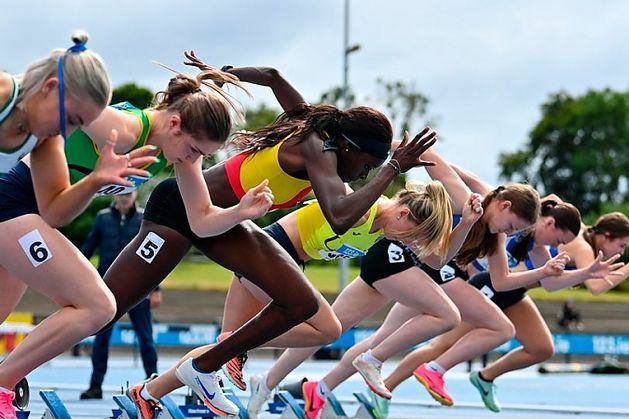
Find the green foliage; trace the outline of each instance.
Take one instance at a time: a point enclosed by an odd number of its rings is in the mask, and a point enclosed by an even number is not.
[[[267,126],[274,122],[277,117],[282,111],[278,109],[269,107],[264,102],[256,108],[246,111],[246,123],[243,129],[251,131]]]
[[[141,109],[150,107],[154,96],[154,94],[150,89],[138,86],[134,83],[128,83],[117,87],[113,90],[111,103],[114,104],[126,101]]]
[[[564,92],[554,93],[542,107],[542,118],[530,133],[528,141],[523,148],[513,153],[504,153],[500,156],[501,176],[519,181],[524,180],[539,188],[541,193],[553,192],[580,208],[583,213],[599,212],[604,204],[615,204],[629,199],[627,184],[629,169],[629,92],[616,92],[606,88],[602,91],[591,90],[581,97],[573,97]]]
[[[93,200],[85,211],[70,224],[60,229],[60,230],[75,246],[80,247],[85,241],[92,227],[93,222],[97,214],[100,210],[109,206],[112,200],[111,197],[98,197]]]
[[[339,86],[336,86],[324,92],[320,95],[319,103],[323,103],[330,104],[334,105],[338,107],[344,107],[343,88]],[[354,104],[356,101],[356,95],[348,88],[348,99],[350,104]]]
[[[378,77],[375,82],[377,87],[378,93],[377,101],[382,105],[384,111],[391,120],[394,128],[394,132],[401,137],[405,130],[412,134],[419,127],[418,120],[424,123],[429,100],[426,96],[416,90],[414,86],[399,80],[393,81],[388,81]],[[337,86],[329,89],[320,95],[320,103],[327,103],[340,107],[344,107],[343,98],[343,91],[342,87]],[[370,101],[368,97],[360,98],[350,89],[348,93],[349,99],[349,103],[353,106],[362,103],[367,103]]]
[[[429,99],[419,92],[415,90],[414,86],[401,81],[386,81],[381,78],[377,78],[376,83],[380,90],[382,97],[382,101],[388,114],[392,121],[394,128],[394,132],[397,131],[401,137],[405,131],[409,131],[409,134],[413,135],[417,120],[425,117]]]

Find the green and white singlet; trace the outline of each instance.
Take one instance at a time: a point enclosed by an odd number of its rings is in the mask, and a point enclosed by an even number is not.
[[[26,155],[37,145],[38,139],[33,135],[28,133],[22,143],[16,147],[10,149],[6,149],[0,146],[0,177],[7,173]],[[15,107],[19,93],[19,83],[15,77],[11,76],[12,80],[12,91],[8,100],[4,103],[0,109],[0,125],[6,120]]]
[[[100,152],[97,146],[87,134],[82,129],[76,129],[69,137],[65,147],[65,153],[68,164],[71,184],[77,182],[92,172],[100,155]],[[131,176],[127,176],[126,179],[133,183],[133,186],[126,186],[113,184],[104,186],[98,191],[96,195],[115,195],[129,193],[137,189],[143,184],[166,167],[168,163],[160,150],[157,155],[159,160],[142,168],[150,173],[150,177]],[[139,119],[142,127],[141,132],[131,150],[136,149],[145,145],[151,129],[151,121],[147,113],[127,102],[111,105],[117,109],[131,113]]]

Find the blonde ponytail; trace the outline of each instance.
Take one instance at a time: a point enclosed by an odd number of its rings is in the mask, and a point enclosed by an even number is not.
[[[411,246],[420,258],[433,254],[443,259],[446,255],[448,250],[450,233],[452,229],[452,210],[449,197],[445,188],[439,181],[434,181],[424,185],[413,183],[407,183],[406,187],[395,195],[394,200],[400,205],[408,206],[410,213],[410,218],[416,221],[418,225],[400,237],[406,241],[411,241],[418,244]]]

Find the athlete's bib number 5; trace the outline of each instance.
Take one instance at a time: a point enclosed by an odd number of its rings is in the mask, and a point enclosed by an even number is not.
[[[153,232],[149,232],[144,240],[136,252],[137,255],[148,263],[152,263],[157,254],[161,249],[165,241],[165,240]]]

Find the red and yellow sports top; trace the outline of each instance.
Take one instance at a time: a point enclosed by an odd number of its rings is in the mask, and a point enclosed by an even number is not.
[[[288,208],[293,206],[311,192],[312,188],[309,180],[299,179],[288,174],[282,169],[279,163],[279,149],[288,137],[277,144],[254,153],[242,152],[226,160],[225,167],[230,185],[238,199],[242,198],[248,190],[260,184],[264,179],[268,179],[270,188],[274,196],[274,202],[270,210]]]

